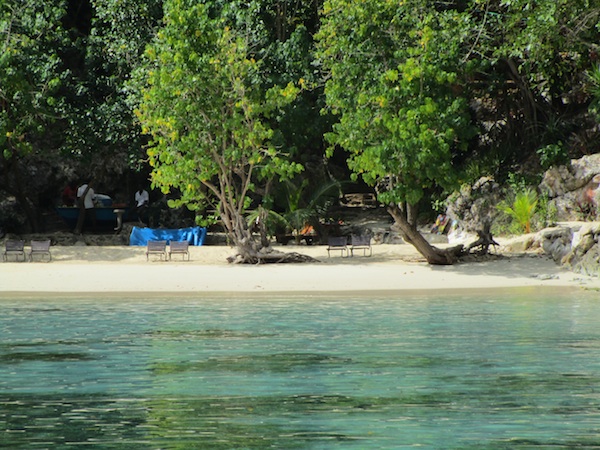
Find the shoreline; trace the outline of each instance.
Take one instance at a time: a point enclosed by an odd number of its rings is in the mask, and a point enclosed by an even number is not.
[[[566,270],[546,256],[533,252],[509,254],[500,247],[502,257],[481,262],[463,263],[447,266],[431,266],[408,244],[374,244],[372,257],[360,256],[349,257],[327,256],[326,246],[276,246],[277,250],[298,252],[319,259],[317,263],[246,265],[227,264],[226,259],[234,250],[226,246],[208,246],[190,247],[191,261],[182,261],[178,255],[171,261],[160,261],[151,255],[150,260],[146,261],[146,247],[52,246],[52,262],[0,262],[0,297],[4,298],[27,295],[107,294],[118,295],[195,295],[210,296],[230,294],[343,295],[378,295],[440,291],[479,290],[492,290],[512,288],[569,288],[600,289],[600,279],[585,276]]]
[[[395,300],[419,297],[433,298],[474,297],[481,298],[499,295],[514,295],[521,294],[526,296],[530,294],[567,295],[597,291],[581,286],[534,286],[522,287],[490,288],[480,289],[476,288],[441,290],[431,289],[427,290],[371,291],[317,291],[313,292],[285,291],[259,292],[237,292],[233,291],[197,292],[120,292],[116,291],[104,292],[0,292],[0,304],[5,301],[52,301],[57,300],[79,302],[92,301],[110,304],[110,303],[138,301],[163,303],[172,299],[195,301],[235,300],[240,301],[260,301],[264,300],[285,302],[297,300],[307,301],[360,299]]]

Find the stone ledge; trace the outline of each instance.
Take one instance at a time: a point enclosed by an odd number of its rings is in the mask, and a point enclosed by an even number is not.
[[[553,260],[575,272],[590,276],[600,277],[600,222],[569,222],[555,227],[543,230],[538,233],[540,237],[541,245],[545,253],[550,254]]]

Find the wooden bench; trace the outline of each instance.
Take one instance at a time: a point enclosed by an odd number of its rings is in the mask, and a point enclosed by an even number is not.
[[[31,249],[29,255],[29,261],[33,261],[35,255],[40,255],[42,261],[46,255],[48,258],[48,262],[52,261],[52,256],[50,252],[51,240],[31,240]]]
[[[166,240],[160,240],[158,241],[147,241],[147,249],[146,253],[147,261],[149,260],[149,254],[158,254],[162,260],[164,255],[165,261],[167,257]]]
[[[171,254],[181,254],[184,260],[187,254],[187,260],[190,261],[189,245],[189,241],[183,241],[179,242],[175,241],[171,241],[169,247],[168,256],[171,261]]]
[[[25,262],[26,258],[24,247],[25,244],[23,240],[6,240],[5,245],[5,250],[3,256],[4,261],[8,261],[8,256],[15,256],[15,261],[18,261],[21,256]]]
[[[338,237],[329,237],[328,240],[328,248],[327,246],[328,257],[330,257],[330,251],[340,251],[342,258],[345,252],[348,257],[347,237],[343,236]]]

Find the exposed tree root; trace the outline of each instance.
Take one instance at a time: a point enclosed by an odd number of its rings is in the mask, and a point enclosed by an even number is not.
[[[294,252],[289,253],[263,249],[258,252],[250,252],[238,253],[227,258],[228,263],[243,264],[260,264],[283,263],[297,263],[320,262],[320,261],[310,256]]]
[[[429,264],[436,265],[450,265],[456,263],[465,253],[464,246],[461,244],[455,246],[444,249],[439,248],[431,245],[433,251],[434,257],[426,257]]]
[[[493,238],[492,234],[490,232],[478,231],[477,232],[479,238],[468,246],[467,251],[469,253],[474,249],[478,249],[475,251],[479,254],[484,255],[488,254],[490,245],[495,248],[499,245]]]

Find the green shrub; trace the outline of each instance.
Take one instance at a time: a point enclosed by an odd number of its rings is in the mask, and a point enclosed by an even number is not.
[[[540,164],[543,169],[547,169],[554,165],[558,165],[565,164],[568,160],[568,154],[567,149],[563,145],[561,141],[556,144],[550,144],[540,148],[536,151],[540,159]]]
[[[504,201],[498,205],[498,209],[512,218],[512,220],[520,225],[522,231],[529,234],[531,231],[531,226],[536,210],[538,202],[538,198],[536,192],[530,188],[526,188],[516,194],[511,205]]]

